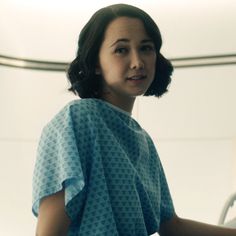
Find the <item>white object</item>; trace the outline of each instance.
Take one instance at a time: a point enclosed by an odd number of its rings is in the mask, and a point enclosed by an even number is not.
[[[219,225],[222,225],[233,228],[236,228],[236,217],[232,219],[229,221],[225,222],[226,217],[228,212],[230,208],[234,206],[234,202],[236,201],[236,193],[232,194],[226,202],[223,209],[218,222]]]

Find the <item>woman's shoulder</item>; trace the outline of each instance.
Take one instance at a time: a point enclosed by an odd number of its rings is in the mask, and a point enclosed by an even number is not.
[[[84,113],[92,112],[96,107],[96,103],[97,105],[96,99],[85,98],[83,99],[76,99],[69,102],[63,107],[61,111],[75,111],[80,113]]]
[[[80,123],[85,122],[93,116],[97,114],[96,111],[98,110],[97,108],[97,104],[96,100],[92,99],[77,99],[70,101],[61,108],[49,121],[46,125],[47,126],[56,126],[57,128],[66,126],[71,125],[76,122],[76,123]]]
[[[87,115],[92,113],[96,108],[96,102],[92,99],[77,99],[70,101],[66,104],[58,111],[54,117],[63,116],[79,116],[84,117],[87,113]]]

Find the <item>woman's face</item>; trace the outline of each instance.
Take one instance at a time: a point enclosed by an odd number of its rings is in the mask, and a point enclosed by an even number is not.
[[[136,18],[124,17],[119,17],[110,23],[105,31],[104,40],[100,48],[98,58],[98,62],[96,70],[96,74],[101,74],[103,79],[103,86],[104,98],[107,94],[110,98],[117,99],[121,98],[124,99],[135,99],[135,96],[142,95],[146,92],[153,80],[155,75],[156,57],[156,52],[154,44],[151,38],[147,34],[142,21]]]

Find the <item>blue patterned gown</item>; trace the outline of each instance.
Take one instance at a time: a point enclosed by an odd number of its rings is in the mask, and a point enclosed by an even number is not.
[[[154,145],[150,137],[128,113],[102,100],[89,98],[71,101],[59,111],[43,129],[38,147],[33,179],[33,212],[37,217],[41,198],[65,189],[65,209],[72,222],[68,234],[70,236],[146,236],[158,232],[160,223],[171,218],[174,214],[174,209],[163,169]]]

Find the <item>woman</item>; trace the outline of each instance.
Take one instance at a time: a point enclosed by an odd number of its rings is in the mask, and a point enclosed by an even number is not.
[[[94,14],[80,33],[77,56],[70,66],[68,72],[68,77],[71,84],[70,90],[82,98],[69,103],[45,126],[40,140],[34,174],[33,211],[38,218],[37,235],[42,236],[76,235],[85,236],[95,235],[106,236],[146,236],[158,232],[163,236],[167,235],[236,236],[236,230],[220,228],[178,218],[175,212],[163,169],[159,158],[151,138],[131,116],[134,103],[137,96],[160,96],[165,93],[170,82],[170,78],[173,68],[169,61],[162,56],[160,52],[162,41],[159,29],[149,15],[140,9],[126,4],[116,4],[101,9]]]

